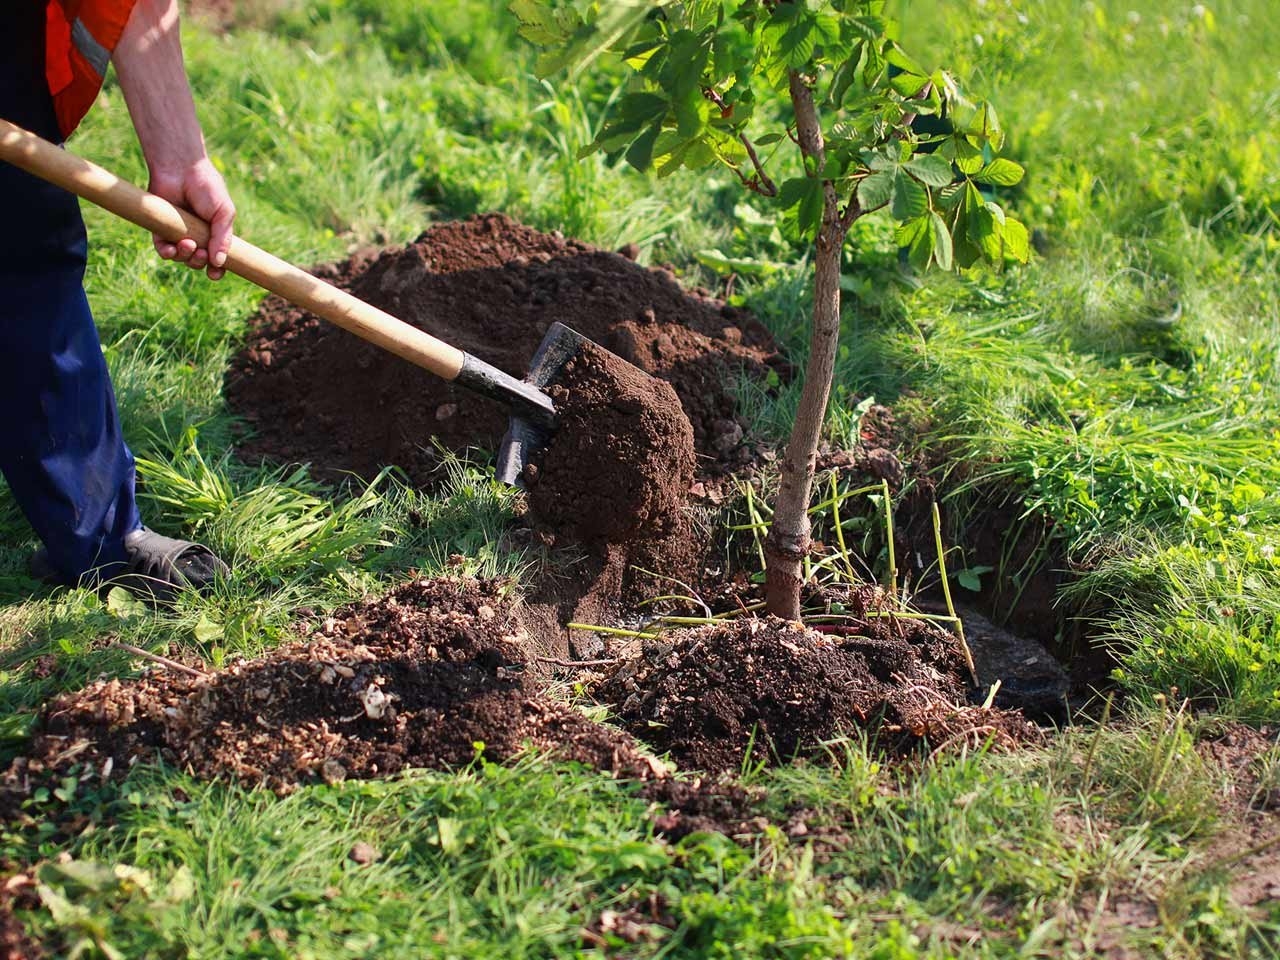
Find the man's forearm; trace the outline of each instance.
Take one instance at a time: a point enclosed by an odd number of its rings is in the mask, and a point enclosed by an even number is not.
[[[177,0],[138,0],[114,53],[113,59],[121,88],[150,170],[173,172],[189,167],[207,155],[185,70],[179,32],[179,13]]]
[[[185,69],[180,39],[178,0],[137,0],[114,54],[117,75],[148,166],[151,192],[190,210],[210,224],[208,241],[187,237],[176,241],[154,236],[155,247],[162,258],[181,261],[196,269],[208,269],[211,280],[221,278],[232,241],[235,208],[222,177],[208,158]]]

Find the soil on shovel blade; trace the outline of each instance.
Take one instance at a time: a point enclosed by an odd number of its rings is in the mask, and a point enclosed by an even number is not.
[[[654,773],[628,736],[590,722],[578,712],[546,698],[526,678],[522,630],[510,604],[493,582],[416,580],[379,599],[343,608],[300,641],[202,678],[167,672],[148,674],[137,680],[100,682],[58,699],[43,710],[29,755],[10,768],[7,787],[19,791],[42,775],[74,768],[94,777],[118,776],[137,761],[160,759],[205,779],[228,778],[286,793],[302,783],[386,776],[410,767],[453,768],[470,763],[480,749],[490,759],[503,762],[530,745],[558,757],[638,779]]]
[[[916,749],[923,742],[936,749],[958,744],[977,745],[990,739],[1002,746],[1038,741],[1040,734],[1020,713],[966,706],[966,662],[956,637],[919,620],[871,619],[842,636],[822,634],[792,622],[773,618],[740,620],[674,633],[647,644],[639,657],[627,661],[597,687],[596,697],[615,706],[623,727],[685,765],[708,771],[738,771],[745,759],[773,764],[821,752],[824,743],[857,730],[866,730],[878,748],[893,754]]]
[[[558,320],[673,387],[692,426],[700,475],[712,476],[755,458],[736,419],[730,383],[738,370],[757,376],[784,367],[765,328],[744,310],[681,287],[669,271],[644,268],[626,257],[526,227],[495,213],[433,227],[409,246],[315,270],[317,275],[517,377],[523,377],[550,324]],[[429,484],[439,459],[432,447],[496,449],[506,427],[508,413],[497,404],[447,383],[275,297],[268,297],[251,323],[249,340],[227,371],[225,394],[232,409],[247,421],[252,431],[237,445],[241,458],[311,463],[318,474],[337,478],[349,471],[370,478],[384,465],[399,465],[416,484]]]
[[[567,366],[558,382],[549,391],[560,415],[560,427],[544,452],[524,470],[530,509],[536,522],[552,535],[564,533],[587,545],[628,544],[667,537],[679,531],[694,472],[693,434],[673,388],[589,343]]]

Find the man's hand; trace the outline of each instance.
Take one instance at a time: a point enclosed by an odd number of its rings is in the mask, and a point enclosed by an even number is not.
[[[155,236],[155,247],[162,258],[183,262],[194,269],[206,269],[211,280],[223,276],[236,211],[222,178],[209,160],[185,71],[180,41],[178,0],[137,0],[113,56],[118,79],[149,168],[151,192],[197,215],[211,225],[211,236],[207,247],[201,247],[193,237],[174,243]]]
[[[194,238],[186,238],[175,244],[155,235],[153,239],[158,254],[164,259],[182,262],[194,269],[206,269],[210,280],[219,280],[225,273],[224,267],[231,244],[233,227],[236,210],[221,175],[206,157],[186,168],[174,171],[152,170],[149,191],[187,210],[209,223],[212,233],[207,247],[200,246]]]

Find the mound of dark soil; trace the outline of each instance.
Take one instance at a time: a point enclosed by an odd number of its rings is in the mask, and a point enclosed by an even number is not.
[[[693,478],[694,458],[692,429],[671,386],[589,344],[567,366],[550,393],[560,415],[560,427],[542,456],[526,468],[525,479],[533,518],[550,531],[566,532],[582,543],[620,544],[669,536],[678,529]]]
[[[434,226],[410,246],[316,270],[317,274],[381,308],[520,378],[526,373],[535,350],[552,322],[560,321],[673,387],[692,425],[701,471],[710,475],[751,459],[727,384],[738,369],[761,375],[769,365],[782,366],[767,331],[745,311],[682,288],[669,271],[643,268],[626,257],[525,227],[499,214]],[[473,447],[494,450],[506,428],[507,413],[498,405],[448,384],[272,296],[259,308],[246,347],[233,359],[225,381],[227,402],[253,429],[238,447],[241,457],[312,463],[319,473],[333,477],[349,471],[370,478],[385,464],[399,465],[416,483],[427,484],[437,463],[433,441],[455,450]]]
[[[951,741],[980,742],[990,736],[1010,742],[1038,739],[1038,732],[1020,714],[966,707],[965,661],[957,639],[921,620],[869,619],[858,633],[832,637],[777,618],[740,620],[673,633],[647,647],[639,658],[627,661],[594,691],[599,699],[616,705],[623,726],[689,767],[713,771],[737,771],[749,751],[752,759],[775,763],[820,750],[822,743],[856,729],[869,729],[882,749],[901,753],[926,740],[935,747]]]
[[[450,768],[467,764],[478,752],[502,762],[529,746],[627,776],[648,776],[654,770],[628,739],[545,697],[525,681],[522,627],[495,583],[418,580],[404,585],[383,598],[347,607],[318,626],[309,638],[203,678],[171,673],[150,674],[135,681],[98,683],[54,701],[44,712],[29,755],[11,774],[10,783],[75,766],[106,778],[140,760],[158,758],[203,778],[227,777],[285,792],[304,782],[385,776],[409,767]]]

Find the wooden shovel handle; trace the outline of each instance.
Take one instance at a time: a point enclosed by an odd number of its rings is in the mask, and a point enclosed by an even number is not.
[[[451,382],[463,370],[464,352],[329,284],[235,236],[227,256],[226,269],[388,351]],[[11,123],[0,118],[0,159],[54,184],[174,243],[187,236],[207,245],[210,232],[207,224],[196,216]]]

